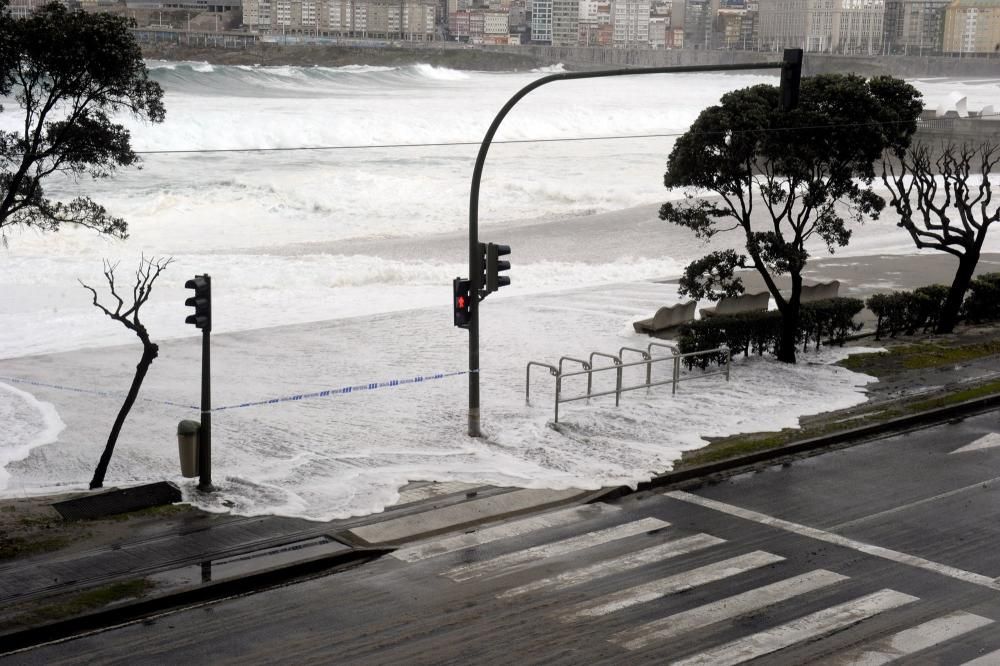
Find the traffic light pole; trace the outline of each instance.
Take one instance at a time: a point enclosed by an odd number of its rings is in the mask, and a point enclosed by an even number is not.
[[[211,476],[211,406],[210,373],[210,329],[203,329],[202,352],[201,408],[201,426],[199,432],[198,462],[199,468],[199,480],[198,489],[203,492],[214,492]]]
[[[468,434],[472,437],[480,437],[479,346],[479,297],[483,268],[478,236],[478,207],[481,178],[487,153],[497,130],[507,114],[522,98],[532,91],[551,82],[567,80],[650,74],[685,73],[770,69],[783,69],[782,86],[794,84],[797,93],[802,61],[802,49],[786,49],[781,62],[641,68],[558,73],[539,78],[521,89],[511,97],[494,118],[481,144],[474,167],[471,186],[469,212],[469,276],[470,282],[469,361],[469,389]]]

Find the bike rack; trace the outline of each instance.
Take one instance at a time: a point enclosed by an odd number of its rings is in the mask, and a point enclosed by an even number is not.
[[[619,407],[621,394],[627,391],[649,388],[670,383],[674,395],[679,382],[721,374],[725,374],[726,382],[730,381],[731,352],[726,346],[704,351],[680,354],[675,346],[663,343],[651,342],[646,351],[629,347],[622,347],[617,355],[601,352],[591,352],[589,362],[568,355],[560,358],[558,367],[548,364],[535,361],[528,362],[526,369],[526,404],[530,404],[530,371],[532,366],[548,368],[552,376],[556,377],[554,408],[554,422],[558,424],[559,404],[614,394],[616,399],[614,404]],[[680,366],[682,359],[720,353],[725,354],[725,369],[711,372],[703,372],[695,376],[681,377]],[[562,378],[587,374],[588,380],[586,395],[562,398]],[[614,369],[616,373],[616,386],[614,391],[605,391],[596,393],[592,392],[592,378],[595,373]],[[622,387],[622,368],[646,365],[646,382],[635,386]],[[653,382],[651,374],[652,363],[672,361],[671,379]],[[642,360],[623,364],[621,357],[625,350],[641,354]],[[582,365],[583,371],[563,372],[563,364],[566,360]],[[613,361],[613,365],[593,368],[593,359],[597,356],[608,358]],[[652,357],[653,347],[666,348],[672,352],[671,356]]]

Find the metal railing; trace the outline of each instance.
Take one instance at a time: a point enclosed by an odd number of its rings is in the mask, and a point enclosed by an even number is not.
[[[668,384],[672,384],[672,394],[676,394],[678,382],[723,374],[729,382],[731,361],[730,350],[724,346],[714,349],[684,354],[680,354],[675,346],[662,343],[650,342],[646,350],[629,347],[622,347],[617,355],[600,352],[592,352],[588,361],[568,356],[560,357],[558,367],[546,363],[531,361],[527,363],[525,396],[526,404],[530,404],[530,375],[532,366],[547,368],[555,379],[554,423],[558,423],[559,404],[609,395],[615,395],[615,405],[619,407],[621,395],[624,392]],[[725,355],[724,369],[682,377],[680,371],[682,359],[720,353]],[[562,397],[562,382],[564,378],[587,375],[587,391],[585,395]],[[616,375],[615,390],[593,392],[593,375],[598,372],[614,371]],[[646,365],[645,383],[632,386],[623,386],[623,368]],[[652,382],[652,367],[654,363],[672,362],[671,378]],[[622,361],[622,355],[626,350],[642,355],[642,360],[627,363]],[[565,373],[562,366],[567,360],[580,364],[584,369]],[[595,368],[593,364],[594,357],[610,358],[614,364]],[[652,354],[654,347],[665,348],[672,352],[671,356],[654,357]]]

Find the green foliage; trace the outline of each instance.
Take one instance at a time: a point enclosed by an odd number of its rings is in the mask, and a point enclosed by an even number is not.
[[[819,349],[823,340],[829,345],[835,344],[841,346],[850,334],[858,332],[863,325],[854,322],[854,317],[864,308],[864,304],[859,298],[839,297],[810,302],[802,305],[797,336],[803,345],[804,352],[810,343],[814,343],[815,349]]]
[[[875,294],[867,299],[866,305],[877,318],[875,339],[880,339],[884,334],[894,338],[899,332],[910,336],[918,330],[925,332],[932,329],[937,325],[944,303],[948,296],[949,287],[942,285],[931,285],[916,289],[912,292],[903,291],[886,294]]]
[[[777,354],[782,332],[782,313],[773,310],[765,312],[750,312],[699,320],[681,327],[678,342],[679,351],[683,354],[713,349],[726,345],[733,356],[770,353]],[[842,345],[849,334],[860,329],[860,325],[853,323],[853,317],[863,309],[864,303],[858,299],[841,297],[802,304],[795,340],[806,348],[812,343],[818,349],[822,343]],[[723,353],[683,359],[688,368],[697,367],[704,369],[713,363],[720,364],[725,360]]]
[[[130,134],[123,125],[113,120],[113,115],[126,113],[151,122],[161,122],[165,114],[160,86],[149,79],[139,47],[130,32],[128,19],[107,14],[67,10],[63,5],[55,2],[45,5],[26,18],[14,18],[4,11],[0,13],[0,93],[12,93],[25,119],[15,124],[24,130],[0,132],[0,235],[6,227],[18,225],[52,231],[66,223],[79,224],[120,238],[128,235],[125,220],[109,215],[105,208],[84,196],[65,203],[47,198],[42,182],[54,174],[102,178],[139,161],[130,144]]]
[[[988,321],[994,321],[1000,319],[1000,273],[986,273],[975,278],[970,282],[968,294],[963,305],[964,316],[969,322],[978,323]]]
[[[690,262],[679,282],[679,294],[697,300],[707,299],[716,302],[723,297],[733,297],[741,295],[744,291],[742,280],[735,275],[736,268],[745,268],[745,255],[738,255],[734,250],[724,250],[711,253],[700,259]]]
[[[877,218],[886,203],[870,187],[875,176],[874,163],[886,152],[900,155],[908,146],[922,108],[919,92],[904,81],[889,77],[865,78],[839,74],[803,78],[798,108],[788,112],[781,111],[779,89],[771,85],[758,85],[724,94],[720,104],[704,109],[689,130],[677,140],[669,157],[664,183],[667,188],[688,188],[683,201],[663,204],[659,218],[690,229],[704,241],[727,229],[743,229],[749,263],[766,278],[786,274],[798,276],[808,261],[807,242],[816,237],[831,251],[848,244],[852,233],[847,225]],[[735,260],[717,252],[688,267],[683,285],[692,294],[711,295],[714,287],[725,286],[725,273]],[[797,328],[798,307],[769,285],[778,307],[793,328]],[[755,206],[771,219],[751,225],[751,212]],[[794,361],[794,349],[782,349],[781,358]],[[697,191],[716,193],[717,199],[696,198]],[[700,279],[695,274],[699,267],[709,270],[706,278]],[[789,335],[783,345],[792,344]]]

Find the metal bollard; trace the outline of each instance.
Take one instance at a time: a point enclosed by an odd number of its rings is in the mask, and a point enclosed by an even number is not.
[[[186,478],[190,478],[199,476],[198,462],[199,434],[201,425],[198,421],[188,420],[183,420],[178,423],[177,431],[179,456],[182,476]]]

